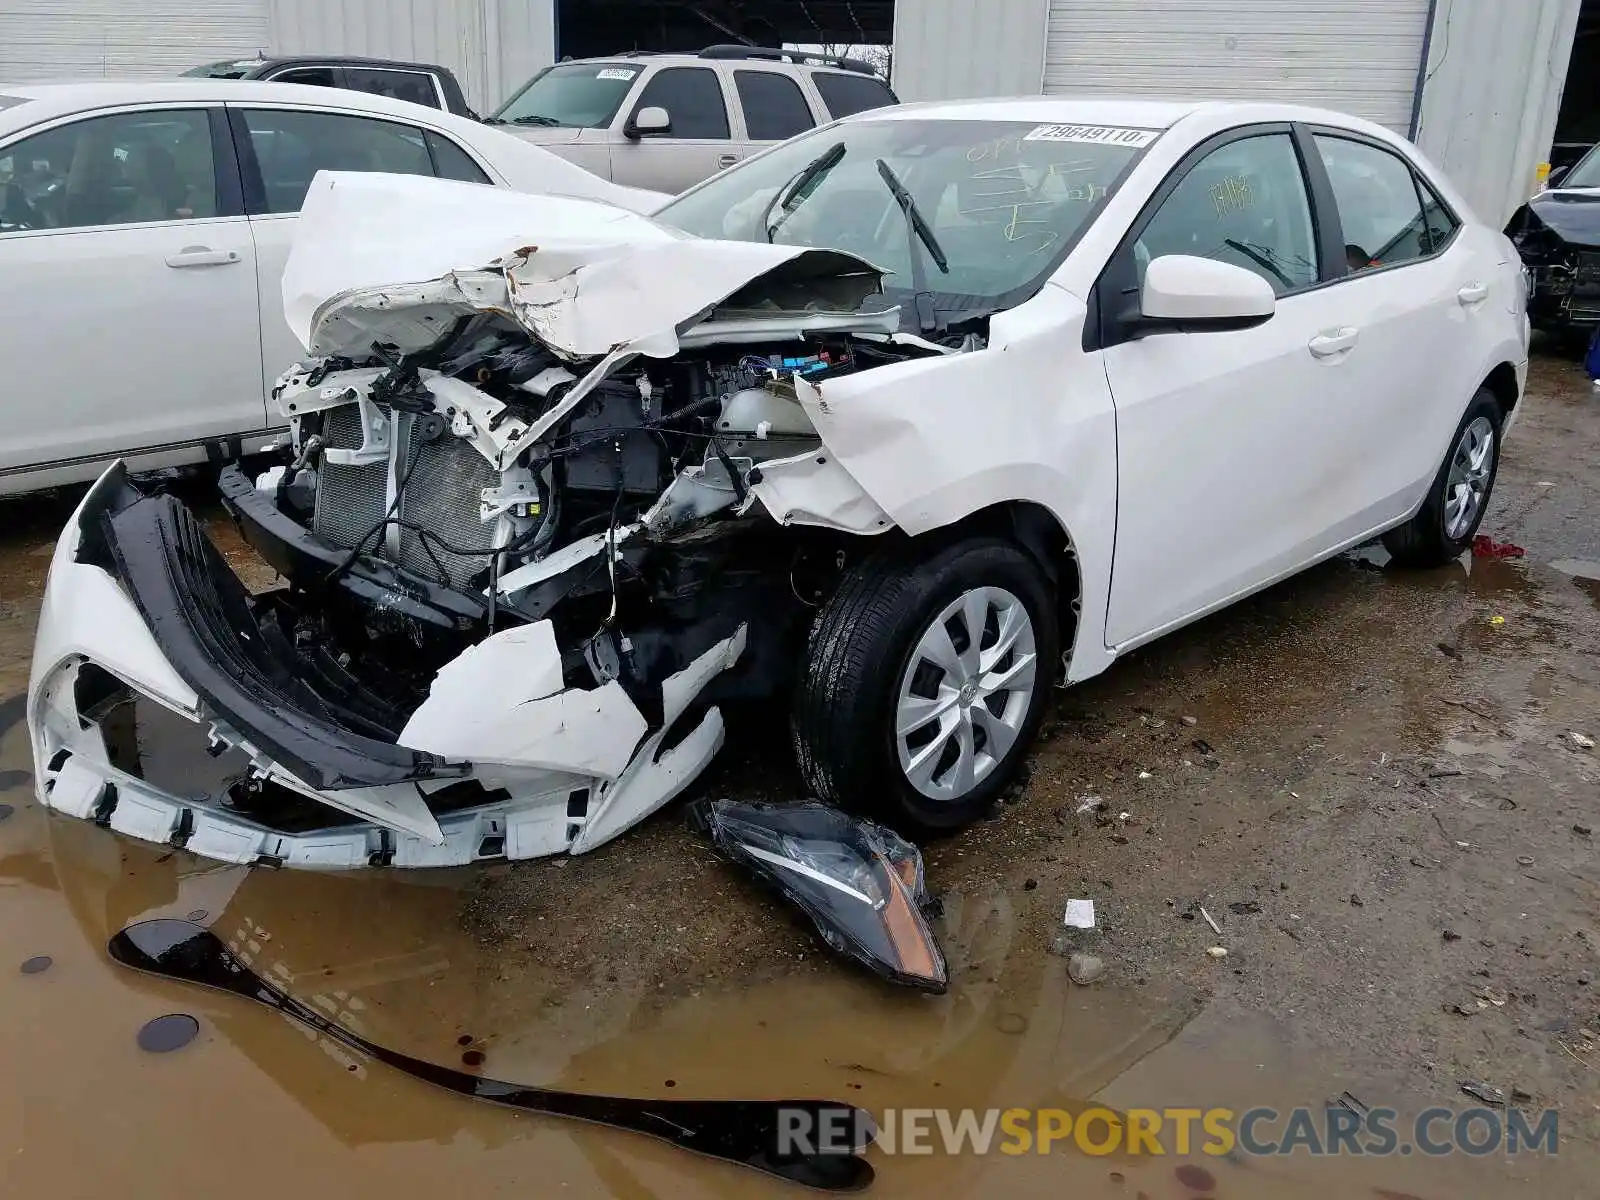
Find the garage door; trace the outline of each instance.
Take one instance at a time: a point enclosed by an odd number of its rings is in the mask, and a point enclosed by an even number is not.
[[[1047,40],[1044,90],[1048,93],[1119,93],[1179,99],[1252,99],[1307,103],[1359,115],[1404,134],[1409,130],[1430,0],[1052,0]]]
[[[4,0],[0,17],[0,84],[108,77],[168,77],[203,63],[231,56],[253,54],[267,46],[268,24],[264,0],[36,0]]]

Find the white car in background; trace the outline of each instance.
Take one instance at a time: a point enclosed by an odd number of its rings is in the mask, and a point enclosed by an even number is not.
[[[28,709],[40,803],[131,835],[226,861],[304,866],[439,865],[590,850],[652,813],[703,771],[725,737],[718,703],[785,697],[803,786],[830,804],[872,809],[906,830],[951,830],[981,816],[1021,767],[1055,684],[1089,679],[1132,649],[1379,534],[1399,563],[1434,566],[1466,551],[1485,511],[1528,369],[1526,296],[1515,252],[1410,145],[1380,127],[1330,112],[1286,106],[1036,98],[876,109],[787,141],[680,196],[651,218],[571,198],[520,198],[439,181],[328,175],[314,185],[282,292],[303,347],[279,394],[296,456],[253,480],[229,465],[218,489],[246,538],[294,587],[251,597],[178,497],[142,491],[114,467],[90,491],[58,542],[38,626]],[[142,701],[218,751],[209,788],[186,766],[166,781],[110,713]]]
[[[185,464],[257,448],[285,424],[270,406],[270,387],[284,365],[302,353],[283,317],[280,284],[302,199],[318,170],[403,173],[599,199],[647,213],[666,197],[613,184],[507,133],[444,112],[376,96],[317,87],[224,80],[0,86],[0,360],[7,364],[5,427],[0,434],[0,495],[91,479],[119,456],[136,470]]]

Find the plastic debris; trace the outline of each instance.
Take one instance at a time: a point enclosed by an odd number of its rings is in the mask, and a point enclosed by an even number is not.
[[[1497,614],[1490,617],[1488,621],[1489,625],[1496,627],[1503,626],[1506,622],[1506,617]]]
[[[946,962],[922,912],[929,902],[919,849],[888,829],[819,803],[779,806],[720,800],[691,807],[691,823],[708,834],[721,854],[745,867],[807,914],[829,947],[858,961],[888,980],[934,993],[944,993],[947,983]]]
[[[1509,559],[1525,557],[1525,549],[1510,543],[1498,543],[1486,535],[1478,534],[1472,544],[1473,557],[1488,559]]]
[[[1105,966],[1103,960],[1096,956],[1084,953],[1075,953],[1070,956],[1067,969],[1069,977],[1073,983],[1082,986],[1088,986],[1098,981],[1105,974]]]
[[[1208,948],[1206,952],[1211,958],[1219,960],[1228,957],[1228,950],[1220,945]]]
[[[1504,1105],[1508,1098],[1504,1089],[1479,1081],[1460,1081],[1460,1087],[1463,1092],[1486,1103],[1496,1105]]]
[[[1593,750],[1595,747],[1595,742],[1593,738],[1578,732],[1574,731],[1568,733],[1568,738],[1573,745],[1582,750]]]
[[[1096,925],[1094,901],[1090,899],[1068,899],[1063,923],[1068,927],[1082,929],[1094,929]]]
[[[1203,906],[1198,909],[1201,916],[1214,932],[1220,936],[1222,931],[1219,925],[1211,916]]]
[[[799,1099],[685,1100],[644,1099],[559,1091],[490,1078],[412,1057],[369,1040],[256,975],[209,930],[188,920],[156,919],[133,924],[111,937],[107,948],[112,960],[124,967],[161,978],[220,991],[254,1002],[327,1041],[375,1060],[416,1079],[457,1094],[520,1111],[556,1116],[638,1133],[698,1153],[821,1190],[861,1192],[873,1182],[873,1166],[856,1153],[877,1139],[877,1127],[870,1113],[841,1102]],[[147,1025],[145,1029],[164,1021],[163,1037],[200,1027],[187,1014],[173,1014]],[[816,1146],[795,1145],[791,1133],[795,1129],[836,1130],[821,1135]]]

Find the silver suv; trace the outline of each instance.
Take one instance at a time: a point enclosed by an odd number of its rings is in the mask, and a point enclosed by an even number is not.
[[[870,64],[855,59],[725,44],[695,54],[631,52],[610,57],[557,63],[537,75],[487,120],[618,184],[677,193],[771,144],[838,118],[899,102]]]

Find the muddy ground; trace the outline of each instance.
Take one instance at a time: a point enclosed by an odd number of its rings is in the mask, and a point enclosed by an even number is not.
[[[1560,1111],[1559,1155],[1207,1162],[1214,1188],[1186,1188],[1168,1160],[1044,1156],[876,1160],[883,1195],[1147,1196],[1591,1195],[1600,1156],[1599,754],[1570,735],[1600,739],[1600,402],[1573,363],[1542,357],[1506,456],[1485,533],[1526,548],[1523,560],[1472,559],[1430,574],[1388,570],[1378,549],[1336,560],[1148,648],[1057,698],[1028,780],[991,820],[925,851],[953,981],[945,998],[900,994],[844,964],[683,828],[681,804],[591,856],[447,872],[329,875],[220,869],[46,814],[34,804],[19,701],[49,546],[73,498],[47,497],[0,504],[0,800],[16,809],[0,826],[0,1068],[28,1085],[0,1099],[0,1175],[6,1194],[275,1195],[299,1185],[363,1196],[436,1195],[439,1190],[571,1196],[782,1195],[778,1185],[617,1133],[557,1127],[426,1090],[235,1001],[119,974],[103,958],[103,939],[133,917],[201,912],[266,974],[375,1038],[423,1057],[458,1063],[466,1045],[495,1077],[662,1096],[831,1094],[879,1110],[887,1106],[1313,1106],[1341,1093],[1409,1115],[1434,1105],[1471,1106],[1466,1080]],[[696,795],[799,799],[779,710],[733,713],[729,746]],[[178,1009],[201,1017],[198,1043],[168,1058],[139,1055],[132,1035],[147,1018]],[[1062,950],[1090,949],[1109,969],[1092,988],[1068,983]],[[1067,898],[1095,899],[1100,931],[1069,940],[1061,928]],[[48,971],[21,976],[5,957],[52,956]],[[249,557],[219,529],[233,560]]]

